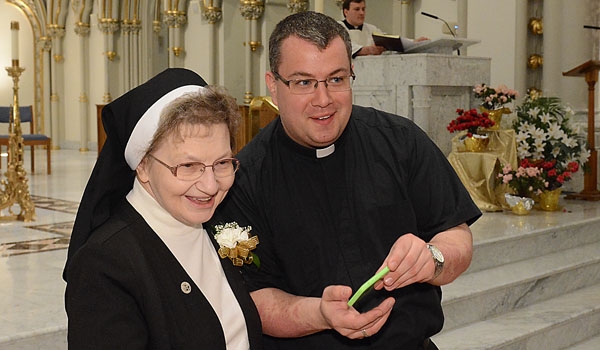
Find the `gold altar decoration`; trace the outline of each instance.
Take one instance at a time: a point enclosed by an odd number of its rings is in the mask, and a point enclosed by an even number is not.
[[[204,17],[208,22],[210,24],[216,24],[222,20],[222,0],[203,0],[203,4],[202,11]]]
[[[527,65],[529,69],[536,69],[542,66],[543,64],[543,56],[542,56],[538,54],[533,54],[528,57]]]
[[[5,174],[6,180],[2,179],[0,182],[0,215],[0,220],[18,220],[27,222],[35,220],[35,207],[30,197],[28,186],[28,181],[27,174],[23,166],[23,140],[21,127],[18,95],[19,85],[18,87],[19,78],[24,69],[19,66],[19,60],[13,51],[12,66],[6,68],[7,73],[13,80],[13,96],[12,115],[10,119],[9,126],[8,166]],[[20,205],[21,210],[17,215],[13,211],[13,206],[16,204]],[[11,22],[11,30],[19,30],[18,22]],[[1,212],[4,208],[8,210],[8,215],[4,216]],[[18,43],[13,43],[13,50],[16,44],[16,53],[18,56]]]
[[[542,18],[539,18],[533,17],[529,19],[528,27],[531,33],[537,35],[542,35],[543,33],[543,22]]]
[[[288,0],[287,9],[293,14],[307,11],[309,6],[308,1],[309,0]]]
[[[502,210],[505,206],[508,209],[504,196],[507,191],[506,186],[497,186],[497,176],[500,171],[501,164],[509,164],[516,169],[518,163],[516,150],[515,131],[511,129],[503,129],[505,130],[487,131],[489,142],[486,152],[464,152],[464,145],[460,140],[461,134],[452,138],[452,152],[447,156],[448,160],[456,172],[461,181],[468,191],[476,204],[481,210],[490,212]]]
[[[519,201],[517,204],[511,207],[511,210],[514,214],[519,215],[528,215],[530,211],[525,206],[524,201]]]
[[[463,139],[464,145],[464,150],[468,152],[485,152],[489,143],[489,137],[486,135],[474,135],[472,136],[467,136]]]
[[[563,188],[556,188],[558,189],[545,191],[539,194],[538,203],[540,209],[547,211],[555,211],[560,209],[559,203],[559,199]]]
[[[245,20],[257,20],[263,15],[265,7],[264,5],[264,1],[258,0],[240,0],[240,12],[242,16]]]
[[[528,215],[534,205],[534,202],[532,198],[525,197],[521,197],[516,195],[512,195],[507,193],[505,195],[505,199],[512,212],[517,215]]]
[[[501,125],[502,117],[505,114],[510,114],[511,112],[510,108],[504,107],[498,109],[490,110],[489,110],[483,107],[480,107],[481,112],[484,113],[482,112],[488,113],[488,118],[492,120],[496,124],[486,129],[491,130],[499,130]]]

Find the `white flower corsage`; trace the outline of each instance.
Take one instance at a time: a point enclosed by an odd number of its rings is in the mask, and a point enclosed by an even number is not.
[[[253,253],[251,251],[255,249],[259,241],[256,235],[250,237],[251,226],[241,227],[236,222],[233,222],[222,225],[215,225],[215,230],[216,234],[214,236],[219,246],[218,254],[222,258],[228,257],[232,262],[234,266],[243,266],[244,262],[246,264],[254,263],[258,267],[260,266],[260,262],[257,256]]]

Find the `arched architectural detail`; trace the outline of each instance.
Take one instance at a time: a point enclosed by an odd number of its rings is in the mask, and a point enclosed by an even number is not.
[[[33,106],[37,119],[36,132],[45,133],[45,122],[46,118],[45,107],[45,87],[49,82],[49,75],[44,68],[49,64],[44,60],[48,56],[51,40],[46,31],[45,1],[38,0],[32,1],[10,0],[5,0],[20,9],[26,16],[31,27],[34,38],[35,51],[33,72],[34,80],[34,101]]]

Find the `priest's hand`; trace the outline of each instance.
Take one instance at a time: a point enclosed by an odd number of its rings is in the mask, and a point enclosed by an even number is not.
[[[263,328],[263,333],[275,337],[285,338],[300,337],[316,333],[324,330],[333,329],[342,335],[351,339],[359,339],[376,334],[386,322],[396,301],[390,297],[374,308],[362,314],[347,305],[352,293],[351,287],[346,286],[328,286],[324,290],[321,298],[296,296],[275,288],[265,288],[250,293],[259,312]]]
[[[321,313],[329,328],[333,329],[342,335],[351,339],[361,339],[376,334],[380,330],[387,320],[395,302],[394,298],[388,298],[376,307],[362,314],[353,308],[347,305],[349,299],[352,293],[351,287],[343,286],[327,286],[324,291],[321,299],[320,308]]]
[[[394,290],[415,283],[427,282],[436,285],[444,285],[453,281],[468,268],[472,258],[472,235],[468,225],[462,224],[437,234],[428,242],[440,250],[444,257],[444,266],[440,275],[435,276],[436,265],[431,252],[427,246],[427,243],[420,238],[412,234],[404,234],[395,241],[381,267],[387,266],[391,271],[384,277],[382,282],[376,284],[374,289]]]

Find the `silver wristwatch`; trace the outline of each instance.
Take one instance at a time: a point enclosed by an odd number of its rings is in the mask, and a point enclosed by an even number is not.
[[[431,244],[427,244],[427,247],[431,253],[435,264],[435,272],[433,277],[432,280],[438,277],[442,272],[444,264],[444,257],[441,251],[435,246]]]

